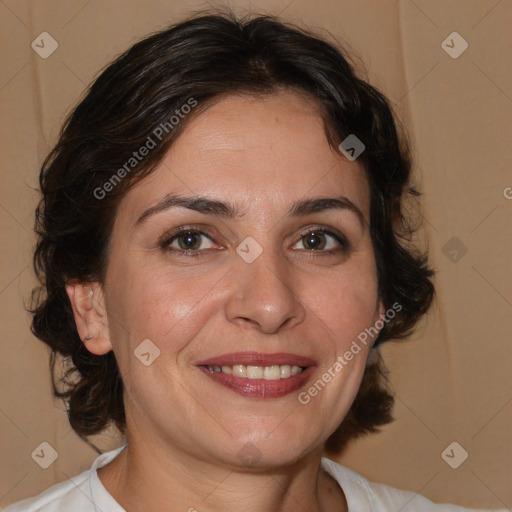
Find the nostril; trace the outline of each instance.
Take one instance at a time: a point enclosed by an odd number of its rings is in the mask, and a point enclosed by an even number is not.
[[[256,321],[250,318],[246,317],[239,317],[235,320],[238,320],[239,323],[244,324],[248,324],[252,326],[259,327],[259,323]]]

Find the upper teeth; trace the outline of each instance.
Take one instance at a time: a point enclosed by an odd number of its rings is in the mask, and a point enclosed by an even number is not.
[[[228,374],[232,374],[238,377],[245,377],[250,379],[254,379],[277,380],[281,378],[287,378],[298,374],[303,370],[300,366],[294,365],[254,366],[250,365],[235,365],[231,366],[206,366],[209,370]]]

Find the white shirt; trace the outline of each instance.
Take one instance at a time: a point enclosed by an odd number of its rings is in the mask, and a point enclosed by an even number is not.
[[[97,470],[114,459],[127,445],[120,448],[104,453],[96,458],[90,469],[64,482],[55,485],[35,497],[23,500],[9,506],[4,512],[126,512],[105,489],[98,476]],[[345,494],[350,512],[417,512],[465,512],[477,510],[446,504],[438,505],[415,493],[401,490],[382,484],[371,483],[359,474],[327,458],[322,458],[322,466],[339,484]]]

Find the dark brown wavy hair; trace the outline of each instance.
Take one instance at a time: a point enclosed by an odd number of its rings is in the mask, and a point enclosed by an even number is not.
[[[51,348],[50,363],[54,395],[65,400],[71,427],[85,440],[113,423],[124,435],[126,425],[122,382],[114,352],[100,356],[89,353],[79,337],[65,285],[71,281],[104,283],[108,259],[108,245],[118,205],[127,190],[153,171],[191,117],[224,95],[239,93],[266,95],[285,90],[303,93],[318,107],[329,143],[335,148],[351,133],[366,145],[358,160],[364,165],[370,188],[370,229],[377,269],[379,294],[386,309],[398,302],[402,309],[383,326],[375,345],[408,337],[430,306],[434,296],[433,273],[424,254],[411,242],[418,225],[404,213],[404,204],[420,194],[410,182],[411,165],[410,150],[385,96],[354,73],[356,66],[341,46],[271,16],[237,18],[232,12],[203,12],[140,41],[111,63],[97,78],[65,122],[56,145],[43,163],[39,178],[42,197],[36,211],[36,231],[38,238],[33,264],[41,285],[32,294],[33,333]],[[358,395],[344,421],[326,443],[327,452],[340,451],[348,441],[392,421],[393,398],[386,384],[385,370],[380,359],[367,367]],[[167,126],[154,150],[127,170],[126,163],[151,135],[154,140],[156,127]],[[192,100],[198,104],[188,116],[182,107]],[[179,113],[181,119],[173,127],[169,119]],[[106,187],[115,173],[120,179]]]

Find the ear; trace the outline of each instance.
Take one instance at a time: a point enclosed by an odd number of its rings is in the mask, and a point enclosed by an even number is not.
[[[376,321],[384,317],[386,312],[385,307],[381,298],[378,299],[376,318]]]
[[[381,320],[381,321],[385,318],[385,314],[386,310],[382,300],[379,296],[378,300],[374,319],[374,323],[373,325],[377,327],[376,325],[379,320]],[[371,348],[373,348],[374,343],[378,336],[379,335],[375,335],[372,339],[372,343]],[[381,328],[380,330],[379,328],[379,334],[380,332]]]
[[[89,351],[94,354],[101,355],[108,353],[112,348],[109,332],[107,316],[103,291],[99,283],[87,283],[71,282],[66,285],[66,289],[72,308],[77,329],[80,337]]]

